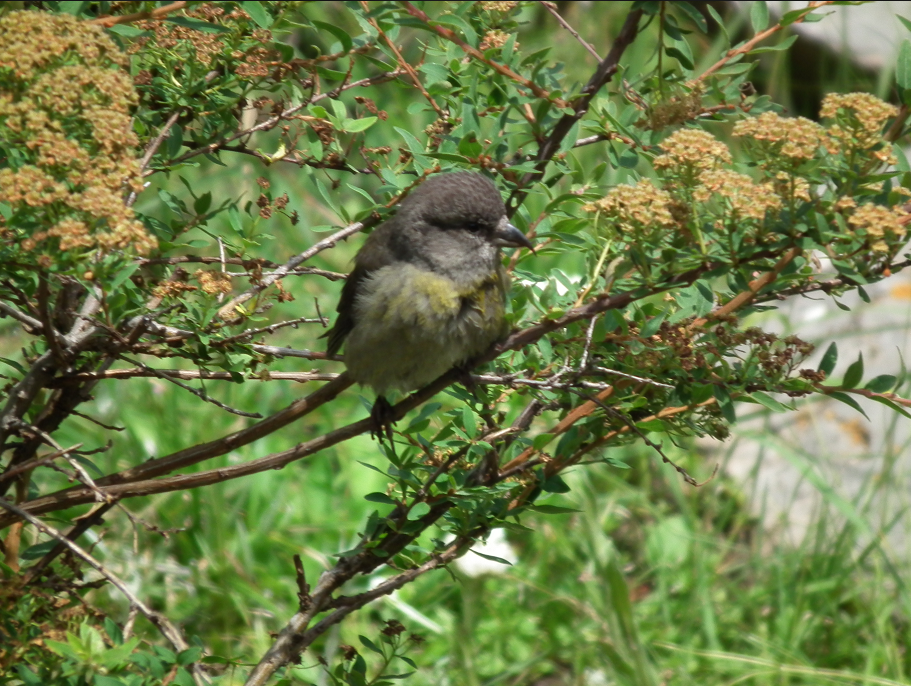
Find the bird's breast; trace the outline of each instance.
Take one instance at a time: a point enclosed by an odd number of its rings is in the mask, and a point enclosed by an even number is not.
[[[356,381],[372,386],[381,395],[388,389],[412,390],[429,382],[456,364],[479,354],[505,334],[505,282],[500,270],[476,279],[456,279],[409,264],[398,263],[375,271],[360,286],[355,302],[355,324],[346,342],[346,365]]]

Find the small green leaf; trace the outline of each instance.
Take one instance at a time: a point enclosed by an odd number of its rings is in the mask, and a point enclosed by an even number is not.
[[[756,1],[751,3],[750,14],[751,23],[755,32],[758,33],[762,31],[768,26],[769,18],[769,13],[767,3],[763,1]]]
[[[571,489],[559,475],[553,475],[545,481],[542,486],[542,490],[549,493],[568,493]]]
[[[836,391],[826,394],[830,397],[848,405],[862,414],[869,420],[869,418],[856,400],[848,394]]]
[[[893,389],[897,383],[897,379],[894,375],[883,374],[875,377],[866,384],[865,388],[876,393],[882,393],[887,392]]]
[[[790,408],[762,391],[756,391],[751,394],[750,397],[760,404],[774,412],[787,412]]]
[[[907,40],[902,42],[898,55],[896,67],[896,82],[901,88],[906,89],[911,88],[911,42]]]
[[[22,374],[26,374],[27,373],[25,369],[21,364],[14,360],[4,357],[0,357],[0,361],[12,367]]]
[[[269,29],[273,23],[273,19],[266,11],[261,2],[257,0],[247,0],[243,5],[243,9],[260,28]]]
[[[512,566],[512,563],[502,558],[482,553],[476,550],[472,549],[469,551],[485,559],[502,564],[509,566]]]
[[[861,351],[857,360],[850,365],[846,371],[841,386],[849,389],[854,388],[859,384],[862,379],[864,370],[863,356]]]
[[[825,373],[829,377],[837,364],[838,356],[838,352],[836,343],[832,342],[825,352],[818,368],[818,371]]]
[[[398,502],[386,494],[379,492],[374,492],[366,495],[364,499],[370,502],[373,502],[386,504],[397,505]]]
[[[378,654],[383,655],[382,650],[372,641],[368,638],[360,634],[358,637],[363,646],[368,649]]]
[[[577,509],[544,504],[530,505],[531,510],[545,514],[566,514],[579,512],[581,511]]]
[[[549,433],[543,433],[534,437],[533,442],[533,449],[537,451],[541,450],[553,440],[555,434]]]
[[[415,504],[408,513],[407,519],[411,521],[416,521],[428,513],[431,508],[426,502],[420,502]]]
[[[378,119],[378,117],[366,117],[358,119],[346,119],[343,123],[343,129],[348,132],[352,133],[356,133],[364,131],[372,126]]]

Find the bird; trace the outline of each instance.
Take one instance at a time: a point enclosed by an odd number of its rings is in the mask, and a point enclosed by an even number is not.
[[[335,324],[326,334],[328,355],[334,356],[345,346],[344,362],[353,381],[373,389],[377,396],[371,415],[376,433],[382,441],[384,428],[391,443],[392,427],[391,406],[386,397],[391,391],[409,392],[426,385],[456,365],[469,361],[510,332],[505,314],[509,284],[499,247],[534,247],[525,235],[509,222],[500,192],[491,180],[478,172],[455,172],[432,175],[405,198],[395,215],[374,229],[358,252],[339,299]]]

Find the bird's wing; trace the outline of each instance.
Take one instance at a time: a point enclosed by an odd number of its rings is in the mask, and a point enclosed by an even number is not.
[[[327,352],[330,356],[337,354],[343,344],[344,340],[354,327],[355,323],[354,316],[354,303],[360,284],[366,279],[370,272],[361,266],[356,266],[349,275],[342,290],[341,296],[337,308],[338,316],[334,325],[326,335],[328,339]]]
[[[338,315],[334,327],[325,335],[328,339],[327,354],[334,355],[339,351],[345,339],[356,324],[354,314],[356,298],[364,281],[375,271],[396,262],[399,258],[395,251],[391,237],[396,230],[393,218],[380,226],[368,237],[355,259],[355,267],[349,275],[343,288],[337,309]]]

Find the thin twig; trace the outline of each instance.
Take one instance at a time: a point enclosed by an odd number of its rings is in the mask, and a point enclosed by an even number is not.
[[[192,387],[182,383],[173,377],[161,373],[157,370],[151,368],[137,361],[121,356],[122,359],[142,369],[151,373],[151,375],[168,381],[193,394],[202,400],[210,403],[230,413],[246,417],[261,419],[262,415],[259,413],[253,413],[240,410],[229,406],[216,400],[203,391]]]
[[[131,607],[136,609],[144,615],[162,634],[178,652],[182,652],[190,648],[179,631],[167,618],[153,610],[137,597],[124,582],[86,551],[57,530],[51,527],[22,509],[4,499],[0,499],[0,506],[33,526],[46,535],[55,539],[103,576],[129,600]],[[202,671],[198,665],[194,665],[193,670],[194,679],[199,683],[209,683],[208,677]]]
[[[554,16],[560,25],[564,28],[593,56],[600,62],[602,58],[598,54],[592,45],[583,39],[580,35],[560,14],[555,3],[541,0],[540,4],[545,7],[550,14]]]
[[[130,23],[143,20],[158,20],[164,18],[167,14],[178,11],[186,7],[187,1],[178,1],[149,11],[140,12],[127,15],[102,17],[87,21],[86,23],[91,24],[100,25],[105,28],[109,28],[115,25]]]

